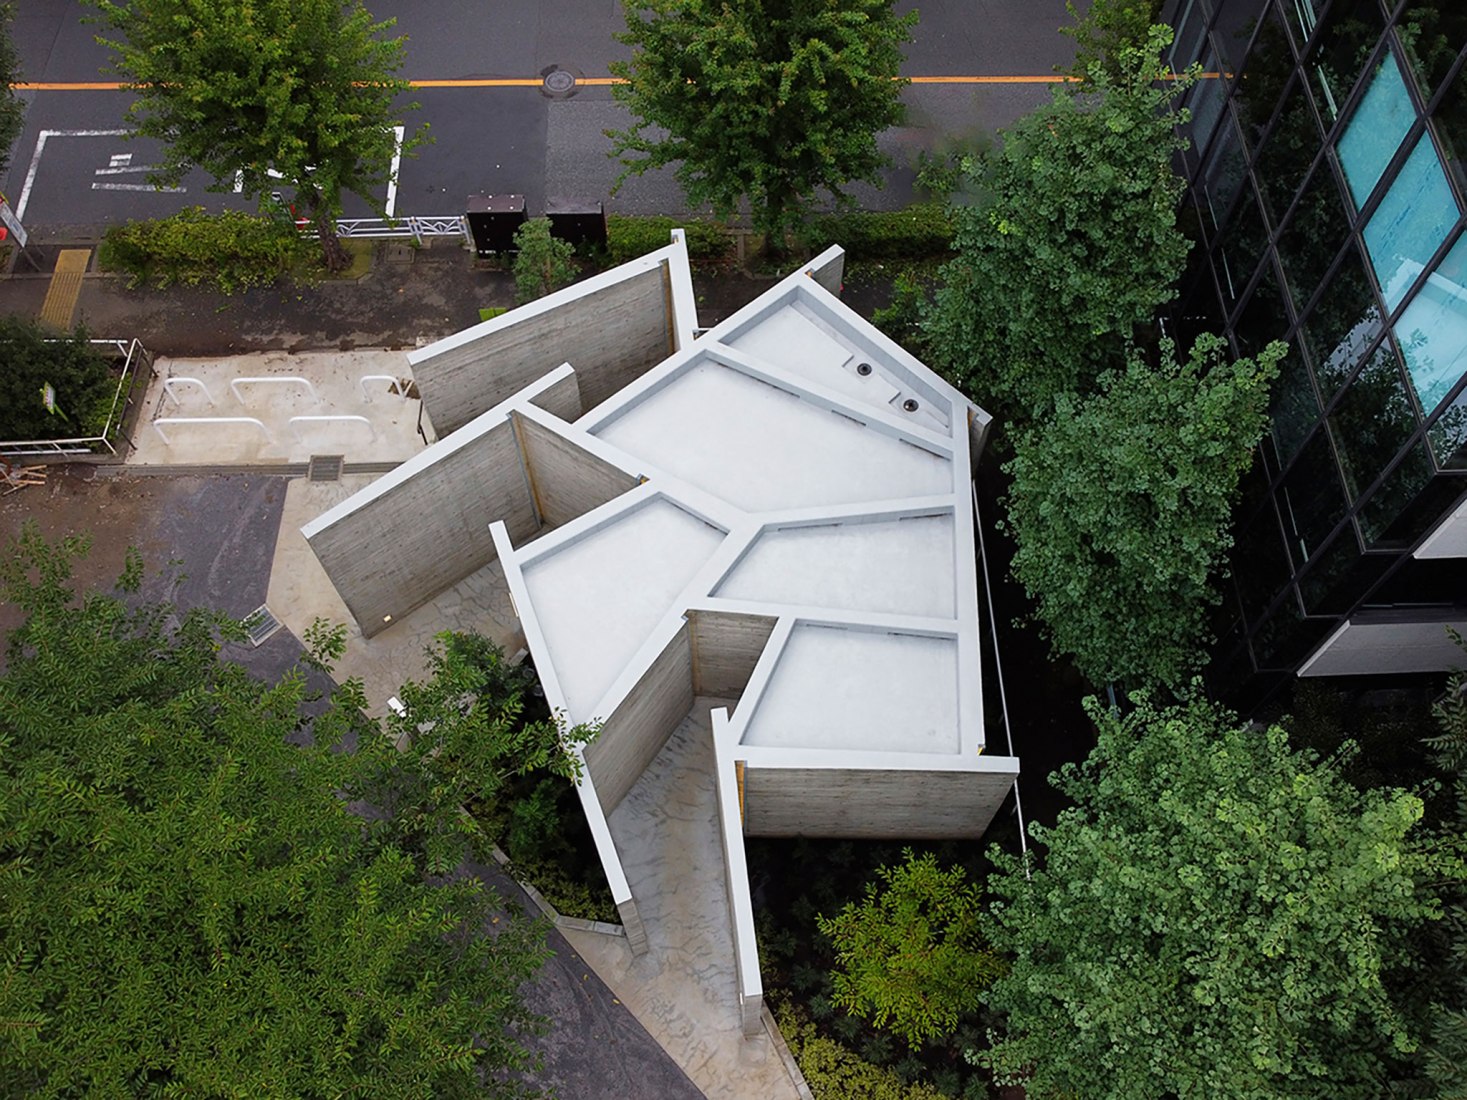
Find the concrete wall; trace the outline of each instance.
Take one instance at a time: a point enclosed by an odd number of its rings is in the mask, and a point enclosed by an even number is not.
[[[541,519],[548,526],[561,526],[639,485],[637,478],[615,467],[531,419],[511,413],[527,463],[531,489]]]
[[[690,633],[685,622],[601,729],[599,736],[584,751],[585,762],[605,815],[610,815],[666,742],[672,732],[688,714],[693,702]]]
[[[772,617],[716,611],[698,610],[690,613],[693,661],[692,672],[695,694],[723,698],[736,698],[741,695],[759,658],[766,646],[777,620]]]
[[[757,942],[740,816],[737,773],[728,750],[731,746],[725,733],[728,717],[726,709],[717,707],[711,714],[712,732],[715,742],[715,780],[720,840],[724,856],[725,882],[735,957],[735,973],[739,998],[741,1029],[746,1037],[757,1036],[762,1025],[763,997]]]
[[[981,836],[1014,784],[1016,771],[974,772],[936,771],[872,771],[835,768],[781,768],[757,767],[746,765],[744,788],[744,830],[750,836],[808,836],[864,838],[972,838]],[[1014,758],[995,758],[994,764]]]
[[[1327,639],[1300,669],[1299,676],[1338,676],[1447,671],[1463,667],[1467,657],[1446,632],[1448,624],[1467,634],[1467,617],[1459,617],[1447,622],[1348,622]]]
[[[440,352],[431,346],[409,357],[425,410],[440,439],[512,395],[566,361],[575,368],[586,409],[593,407],[672,353],[673,344],[669,269],[665,263],[588,293],[573,287],[483,324],[484,332],[459,342],[451,337]]]
[[[446,441],[435,446],[444,450],[432,462],[395,485],[324,526],[308,525],[302,533],[366,637],[390,627],[386,615],[396,620],[497,558],[488,524],[501,519],[516,542],[530,538],[539,527],[513,427],[506,418],[469,441]]]

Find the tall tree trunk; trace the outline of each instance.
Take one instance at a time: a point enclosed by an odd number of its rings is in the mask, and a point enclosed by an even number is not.
[[[341,272],[350,266],[351,258],[343,247],[337,234],[335,221],[327,204],[319,192],[313,192],[310,199],[313,221],[319,236],[324,266],[331,273]]]

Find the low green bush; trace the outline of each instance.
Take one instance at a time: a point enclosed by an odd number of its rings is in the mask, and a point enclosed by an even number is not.
[[[833,244],[843,246],[849,260],[876,260],[919,259],[945,255],[949,251],[953,228],[946,206],[938,202],[917,203],[897,211],[860,211],[820,215],[810,220],[800,233],[801,244],[816,254]]]
[[[271,283],[299,263],[305,248],[297,230],[289,221],[235,211],[212,214],[195,205],[165,219],[129,222],[109,228],[99,250],[99,263],[105,269],[129,274],[131,288],[146,282],[161,289],[176,283],[190,286],[209,281],[227,294],[239,289]]]
[[[922,1083],[907,1084],[894,1072],[869,1063],[843,1045],[820,1035],[814,1025],[805,1020],[793,1006],[777,1001],[772,1006],[776,1021],[816,1100],[945,1100],[944,1093]]]
[[[110,363],[89,344],[84,329],[59,337],[33,320],[15,316],[0,317],[0,441],[89,437],[101,434],[116,394],[118,379]],[[48,412],[41,396],[45,383],[55,388],[57,413]]]
[[[614,263],[623,263],[668,245],[674,228],[685,229],[690,260],[694,262],[715,262],[726,260],[733,250],[733,235],[720,223],[659,216],[614,215],[608,215],[608,257]]]

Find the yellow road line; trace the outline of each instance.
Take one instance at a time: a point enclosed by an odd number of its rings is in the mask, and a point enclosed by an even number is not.
[[[1052,74],[1048,75],[981,75],[915,76],[907,78],[912,84],[923,85],[1048,84],[1074,82],[1080,78],[1065,75]],[[413,89],[456,88],[542,87],[542,78],[465,78],[461,79],[431,79],[408,81]],[[126,89],[127,85],[119,82],[23,82],[12,85],[15,90],[40,91],[114,91]],[[619,77],[581,77],[576,80],[577,86],[606,86],[624,83]],[[1205,79],[1217,79],[1221,74],[1213,71],[1200,74]]]

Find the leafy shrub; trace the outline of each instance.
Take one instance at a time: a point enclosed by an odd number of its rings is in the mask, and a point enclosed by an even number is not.
[[[83,328],[60,338],[31,319],[9,316],[0,318],[0,440],[20,440],[81,437],[100,434],[116,393],[117,380],[108,363],[88,342]],[[54,387],[59,415],[48,412],[42,400],[42,386],[48,383]]]
[[[98,254],[101,267],[129,274],[131,288],[147,282],[161,289],[176,283],[190,286],[209,281],[226,294],[248,287],[269,284],[292,268],[303,256],[303,243],[292,222],[233,210],[212,215],[196,205],[165,219],[128,222],[108,229]]]
[[[514,240],[517,250],[513,266],[517,304],[524,304],[549,294],[574,282],[577,272],[573,259],[574,248],[569,242],[552,237],[550,219],[542,217],[528,220],[515,231]]]
[[[897,211],[846,212],[823,215],[812,219],[802,232],[802,243],[814,253],[836,244],[843,246],[850,260],[916,259],[947,255],[954,230],[947,208],[941,202],[917,203]]]
[[[782,1034],[798,1064],[816,1100],[942,1100],[942,1093],[925,1084],[905,1084],[891,1071],[862,1060],[857,1054],[839,1043],[821,1036],[792,1006],[777,1001],[773,1006],[773,1012]]]
[[[613,263],[623,263],[667,246],[671,241],[671,232],[675,227],[686,230],[687,246],[690,260],[696,262],[717,262],[727,259],[733,248],[733,236],[726,227],[719,223],[659,216],[614,215],[608,215],[608,256]]]
[[[872,315],[872,323],[884,333],[900,344],[919,359],[927,359],[928,341],[921,327],[923,314],[930,301],[927,289],[919,279],[908,272],[900,272],[893,281],[891,302],[886,306],[877,308]]]

